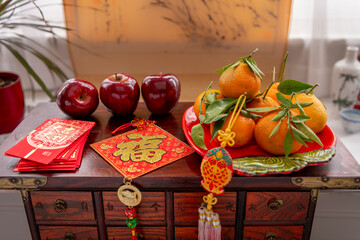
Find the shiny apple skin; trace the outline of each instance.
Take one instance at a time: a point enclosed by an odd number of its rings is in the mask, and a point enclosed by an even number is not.
[[[100,90],[100,99],[107,109],[110,112],[114,115],[119,116],[124,116],[132,114],[136,109],[139,101],[140,95],[140,89],[139,85],[135,79],[129,75],[122,73],[116,74],[117,78],[115,78],[115,74],[110,76],[101,83]]]
[[[74,118],[81,118],[89,116],[96,110],[99,104],[99,100],[98,91],[96,87],[91,83],[85,80],[75,78],[65,81],[58,91],[56,95],[56,101],[59,108],[66,114]]]
[[[149,111],[156,115],[164,115],[172,112],[174,109],[180,97],[181,90],[180,81],[175,75],[171,74],[162,74],[158,75],[150,75],[145,78],[142,83],[141,89],[143,98]]]

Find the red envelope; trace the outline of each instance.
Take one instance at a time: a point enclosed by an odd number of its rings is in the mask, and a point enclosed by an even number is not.
[[[118,171],[129,180],[133,179],[184,157],[194,152],[193,149],[166,131],[155,125],[150,125],[142,129],[139,128],[111,138],[89,145]]]
[[[44,164],[48,164],[51,162],[61,154],[65,154],[71,147],[73,143],[87,132],[90,131],[95,124],[94,122],[65,119],[48,119],[14,146],[5,152],[6,156],[18,157],[24,159]]]
[[[47,164],[43,164],[23,159],[20,160],[14,170],[15,171],[23,172],[24,171],[74,171],[80,167],[82,157],[83,149],[90,131],[87,132],[72,144],[70,148],[59,154],[60,157],[54,159],[51,163]]]

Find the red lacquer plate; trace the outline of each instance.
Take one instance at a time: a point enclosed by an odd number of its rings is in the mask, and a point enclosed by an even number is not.
[[[245,146],[236,148],[226,148],[233,160],[233,164],[234,172],[239,175],[252,176],[257,176],[271,174],[287,174],[301,169],[307,166],[312,166],[321,165],[331,160],[335,153],[336,137],[330,127],[326,125],[323,131],[318,134],[318,135],[324,146],[322,147],[316,143],[307,143],[308,147],[303,146],[299,151],[287,157],[283,156],[274,156],[262,150],[254,140]],[[191,138],[191,128],[195,125],[199,123],[199,121],[194,112],[192,106],[185,111],[182,121],[182,125],[184,133],[190,145],[196,152],[202,156],[206,154],[207,150],[198,147]],[[205,137],[205,144],[208,150],[219,146],[218,142],[214,140],[210,142],[211,139],[210,128],[203,124],[203,126]]]

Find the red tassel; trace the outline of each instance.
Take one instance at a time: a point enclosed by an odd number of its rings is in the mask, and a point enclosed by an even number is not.
[[[133,236],[132,235],[131,240],[137,240],[139,239],[135,236]]]
[[[133,125],[131,124],[133,123],[127,123],[125,124],[124,124],[117,128],[112,132],[113,135],[117,132],[121,130],[125,129]]]
[[[112,132],[113,135],[117,132],[121,130],[125,129],[131,126],[134,127],[141,129],[143,129],[147,126],[151,124],[155,124],[156,122],[157,121],[149,120],[145,120],[140,117],[135,117],[134,120],[133,120],[129,123],[124,124],[119,127]]]

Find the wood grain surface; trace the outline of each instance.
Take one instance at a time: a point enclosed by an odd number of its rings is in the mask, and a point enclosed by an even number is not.
[[[274,221],[283,220],[305,220],[307,216],[309,200],[310,200],[310,192],[248,192],[246,202],[246,211],[245,220],[270,220]],[[282,203],[277,209],[271,208],[270,204],[274,204],[276,203]]]
[[[243,239],[246,240],[265,240],[269,239],[284,240],[302,240],[303,228],[302,226],[247,226],[244,228]],[[274,236],[276,238],[269,238],[270,236]]]
[[[69,238],[67,239],[86,240],[97,240],[99,239],[96,227],[89,227],[67,226],[40,226],[39,228],[40,232],[41,240],[59,240],[66,239],[65,236],[70,235],[74,236],[74,238]]]
[[[165,192],[142,192],[142,199],[141,203],[137,206],[135,208],[137,214],[136,217],[141,222],[161,221],[165,224],[165,208],[166,210],[165,201]],[[103,204],[105,216],[105,221],[121,221],[125,222],[126,218],[124,211],[127,207],[122,203],[121,203],[117,195],[117,192],[111,191],[112,192],[105,191],[107,192],[103,192]]]
[[[91,192],[60,191],[32,191],[31,194],[31,198],[36,220],[46,220],[57,221],[61,220],[76,221],[84,221],[95,220],[94,210],[92,196]],[[56,208],[56,204],[57,200],[63,201],[66,206]]]
[[[199,217],[198,209],[203,201],[203,196],[207,196],[207,192],[190,192],[186,193],[174,193],[174,225],[188,225],[197,226]],[[235,221],[237,201],[236,192],[227,192],[217,198],[217,203],[213,206],[213,211],[220,214],[220,220],[222,225],[235,225]]]

